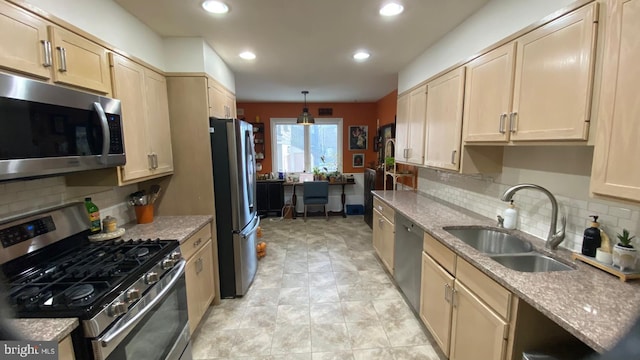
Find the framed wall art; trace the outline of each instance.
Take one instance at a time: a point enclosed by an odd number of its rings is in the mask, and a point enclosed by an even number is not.
[[[368,142],[368,126],[349,126],[349,150],[366,150]]]
[[[361,153],[357,154],[353,154],[352,167],[356,168],[360,168],[364,167],[364,157],[365,155]]]

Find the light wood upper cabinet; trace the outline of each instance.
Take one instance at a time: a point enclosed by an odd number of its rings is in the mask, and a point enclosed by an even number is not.
[[[452,318],[450,360],[504,360],[506,355],[508,332],[508,324],[479,298],[460,282],[455,280],[454,307]]]
[[[396,143],[395,156],[396,160],[419,165],[423,165],[424,145],[424,136],[427,94],[427,86],[423,85],[410,92],[399,97],[397,105]]]
[[[123,129],[127,162],[120,170],[121,183],[129,183],[159,176],[169,173],[173,170],[169,116],[166,82],[163,76],[121,56],[111,54],[111,61],[113,68],[114,97],[121,100],[122,108]]]
[[[449,356],[452,308],[452,298],[454,282],[454,277],[423,251],[422,258],[421,293],[419,314],[422,320],[432,335],[445,356]]]
[[[520,37],[517,41],[513,108],[510,117],[511,141],[552,140],[586,140],[588,136],[592,89],[598,8],[596,3],[592,3],[566,15]]]
[[[210,116],[220,118],[236,118],[236,98],[234,94],[229,91],[223,86],[211,77],[207,77],[208,94],[209,104],[209,112]]]
[[[48,38],[46,22],[20,9],[18,9],[4,2],[0,2],[0,67],[7,69],[32,75],[44,79],[49,79],[51,76],[51,60],[47,53],[51,46]]]
[[[515,53],[515,43],[508,43],[466,64],[466,74],[463,124],[464,132],[463,139],[466,143],[477,142],[500,142],[504,143],[509,140],[508,123],[508,115],[511,111],[514,75]]]
[[[608,14],[606,35],[601,89],[591,182],[591,191],[596,194],[640,201],[640,168],[634,165],[640,155],[640,110],[638,99],[640,91],[640,68],[638,64],[640,53],[640,0],[609,0],[608,5]]]
[[[108,50],[93,42],[64,29],[54,26],[48,26],[49,36],[52,43],[52,53],[54,71],[53,74],[53,82],[72,85],[106,94],[111,94],[111,81],[109,67]]]
[[[428,92],[426,108],[426,139],[424,161],[424,165],[452,170],[458,170],[460,166],[460,147],[461,139],[465,73],[465,68],[461,67],[443,75],[428,83]]]

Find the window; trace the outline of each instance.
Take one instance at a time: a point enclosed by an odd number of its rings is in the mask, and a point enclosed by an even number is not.
[[[306,172],[311,173],[315,168],[323,172],[342,171],[342,118],[329,118],[315,119],[315,125],[298,125],[295,118],[272,118],[271,123],[273,167],[273,171],[296,172]]]

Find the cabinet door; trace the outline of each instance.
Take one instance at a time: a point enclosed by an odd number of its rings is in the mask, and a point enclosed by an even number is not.
[[[455,290],[453,300],[454,307],[453,311],[450,356],[450,360],[501,360],[505,359],[508,333],[508,324],[456,279],[454,286]]]
[[[210,116],[220,118],[227,118],[226,113],[226,98],[225,91],[221,87],[214,79],[208,78],[208,94],[209,100]]]
[[[229,92],[226,92],[225,98],[228,115],[229,118],[236,118],[236,99],[235,95]]]
[[[147,126],[147,133],[154,164],[152,172],[156,175],[164,173],[169,173],[173,171],[173,160],[168,102],[167,87],[166,80],[164,76],[155,72],[144,68],[146,92]]]
[[[511,141],[540,140],[587,140],[589,128],[597,18],[597,3],[593,3],[568,14],[525,35],[517,40],[516,65],[511,136]]]
[[[144,67],[123,57],[116,55],[111,55],[113,74],[114,97],[121,100],[124,139],[127,162],[122,168],[121,176],[123,182],[129,181],[151,175],[152,160],[150,156],[150,148],[147,141],[148,137],[146,120],[145,89],[144,85],[145,71]]]
[[[63,339],[63,340],[59,342],[58,347],[58,360],[75,360],[75,355],[74,353],[72,340],[70,334]]]
[[[449,355],[452,308],[451,301],[451,297],[453,293],[454,279],[449,273],[440,266],[429,256],[423,252],[422,257],[421,291],[420,304],[420,317],[445,355]]]
[[[514,70],[515,43],[509,43],[475,59],[467,64],[465,87],[463,121],[463,140],[468,143],[477,142],[499,142],[503,143],[509,141],[509,133],[507,129],[508,115],[511,111],[512,96],[513,92]]]
[[[373,245],[374,249],[380,258],[384,262],[383,258],[382,239],[383,234],[384,230],[384,218],[379,211],[375,210],[373,212]]]
[[[10,5],[5,2],[0,2],[0,67],[37,76],[46,80],[51,77],[51,59],[45,58],[45,50],[48,43],[47,28],[47,24],[42,20]]]
[[[640,90],[640,68],[637,63],[640,52],[640,0],[615,0],[609,2],[605,45],[602,83],[591,182],[591,189],[593,193],[632,200],[640,201],[640,168],[633,165],[640,155],[640,144],[637,140],[640,136],[640,109],[638,105],[638,94]]]
[[[54,67],[53,78],[54,82],[76,86],[95,91],[103,94],[107,94],[111,93],[111,82],[109,70],[109,63],[107,50],[99,45],[77,35],[69,31],[53,26],[49,26],[49,36],[52,41],[53,50],[53,61]]]
[[[406,161],[414,164],[422,165],[423,161],[425,136],[425,121],[427,102],[427,85],[423,85],[410,93],[409,120],[407,138],[407,146],[408,152]]]
[[[465,67],[460,67],[436,79],[428,84],[428,92],[426,110],[426,126],[425,165],[452,170],[458,170],[460,165],[460,147],[462,127],[462,118],[464,87]]]
[[[381,219],[383,220],[381,224],[381,249],[383,263],[385,264],[389,272],[393,275],[394,271],[395,238],[395,229],[394,224],[390,222],[384,215]]]
[[[408,142],[409,120],[410,112],[410,94],[408,93],[398,97],[397,102],[396,132],[395,157],[398,160],[407,161],[408,157],[407,150],[409,145]]]
[[[188,312],[191,335],[194,332],[212,300],[214,296],[213,266],[212,249],[212,243],[210,239],[205,245],[188,260],[186,267],[186,284],[188,307]]]

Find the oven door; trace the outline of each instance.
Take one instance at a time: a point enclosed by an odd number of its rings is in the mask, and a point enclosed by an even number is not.
[[[185,261],[183,259],[168,273],[125,315],[120,319],[106,332],[92,342],[94,356],[96,360],[121,360],[125,359],[146,360],[158,360],[191,359],[189,340],[190,336],[188,318],[185,278]]]

